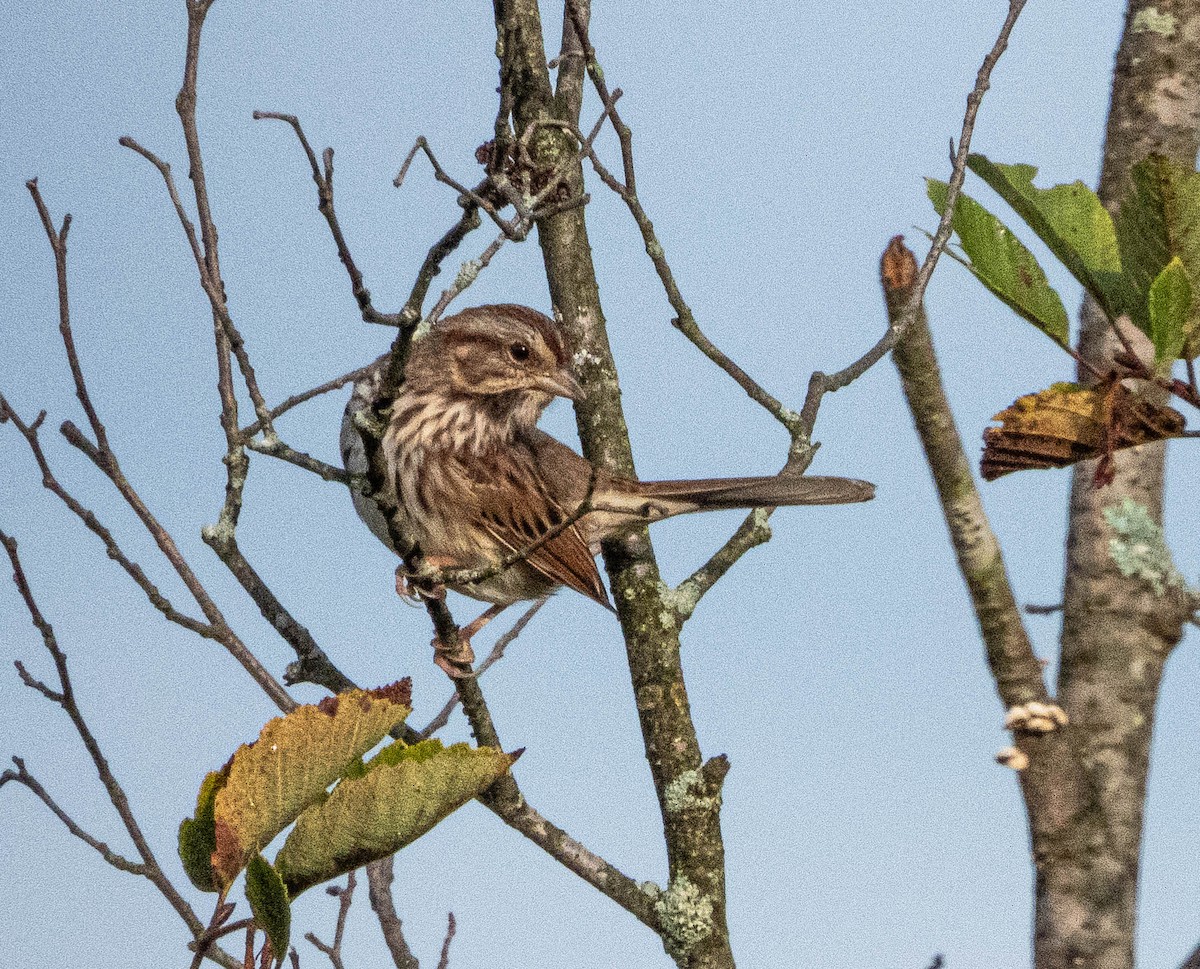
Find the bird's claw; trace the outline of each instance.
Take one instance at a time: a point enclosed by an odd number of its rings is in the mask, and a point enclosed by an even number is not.
[[[431,585],[426,581],[419,580],[418,573],[410,572],[402,565],[397,567],[395,577],[397,594],[405,601],[411,604],[420,604],[428,600],[439,601],[445,599],[445,587],[439,584]]]

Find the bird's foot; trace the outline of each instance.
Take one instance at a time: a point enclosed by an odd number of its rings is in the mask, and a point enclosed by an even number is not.
[[[448,643],[439,638],[432,639],[432,644],[434,651],[434,662],[440,668],[453,680],[467,679],[474,676],[472,666],[475,656],[469,637],[463,635],[464,630],[460,630],[456,643]]]
[[[440,601],[445,598],[445,586],[440,584],[432,583],[419,572],[410,571],[405,565],[401,564],[396,569],[395,576],[396,592],[404,600],[412,604],[419,604],[429,600]],[[444,567],[436,564],[434,567],[439,568]]]
[[[507,606],[501,605],[493,605],[473,621],[457,630],[457,644],[447,644],[439,637],[432,640],[435,664],[454,680],[470,678],[475,675],[472,669],[475,656],[471,643],[472,638]]]

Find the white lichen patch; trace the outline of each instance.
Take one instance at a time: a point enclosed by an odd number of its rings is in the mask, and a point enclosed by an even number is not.
[[[583,369],[585,365],[593,367],[599,367],[603,361],[599,356],[591,352],[585,348],[581,348],[573,355],[572,360],[573,366],[577,371]]]
[[[1178,25],[1175,16],[1170,13],[1161,13],[1155,5],[1141,9],[1135,15],[1131,24],[1133,33],[1154,32],[1168,39],[1175,35]]]
[[[650,881],[639,882],[638,888],[641,892],[653,899],[658,899],[663,893],[661,887],[655,883]]]
[[[669,813],[678,813],[690,809],[711,809],[720,806],[721,797],[719,793],[710,795],[704,793],[704,780],[699,771],[694,769],[683,772],[668,784],[664,791],[664,806]]]
[[[234,538],[234,528],[232,523],[222,517],[216,524],[204,525],[201,529],[201,537],[208,544],[222,546],[230,544]]]
[[[1032,701],[1008,709],[1004,722],[1004,728],[1014,732],[1019,731],[1027,733],[1042,734],[1050,733],[1069,723],[1068,714],[1056,704]]]
[[[1110,555],[1124,576],[1142,580],[1150,586],[1155,596],[1163,596],[1169,588],[1181,586],[1185,583],[1174,565],[1164,539],[1162,527],[1154,521],[1146,507],[1127,497],[1118,505],[1111,506],[1103,510],[1104,518],[1116,535],[1109,542]]]
[[[997,753],[995,758],[998,763],[1015,771],[1021,771],[1025,769],[1029,766],[1029,758],[1024,752],[1013,746],[1009,746],[1001,750]]]
[[[472,259],[463,263],[460,268],[455,280],[455,288],[461,291],[465,289],[471,285],[477,277],[482,268],[482,263],[476,259]]]
[[[681,875],[671,881],[667,889],[655,900],[655,908],[661,921],[664,941],[669,953],[676,958],[684,956],[697,945],[709,937],[713,931],[712,921],[713,903],[700,889],[685,876]]]
[[[765,508],[755,508],[751,515],[754,529],[759,532],[764,541],[769,540],[772,534],[767,511]]]
[[[658,584],[657,592],[660,600],[668,610],[672,610],[673,616],[690,616],[699,600],[698,590],[688,582],[684,582],[677,588],[673,588],[660,580]]]

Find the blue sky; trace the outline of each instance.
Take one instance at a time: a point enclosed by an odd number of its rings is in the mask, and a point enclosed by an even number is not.
[[[751,553],[704,602],[684,634],[689,693],[705,753],[731,756],[724,806],[731,930],[740,966],[924,967],[940,951],[953,969],[1028,966],[1031,872],[1015,778],[990,759],[1007,742],[983,654],[894,372],[887,361],[823,406],[815,472],[869,478],[880,488],[872,505],[779,512],[772,543]],[[772,392],[798,406],[810,371],[844,366],[884,327],[876,264],[888,237],[934,226],[921,178],[945,177],[966,94],[1007,4],[868,0],[855,6],[596,3],[593,38],[635,138],[641,196],[702,327]],[[116,141],[128,133],[187,172],[173,101],[183,64],[182,2],[13,4],[0,54],[0,306],[0,388],[24,415],[48,409],[46,444],[59,475],[182,606],[187,597],[106,483],[52,431],[65,418],[81,420],[57,334],[51,258],[23,181],[36,174],[53,213],[73,212],[70,260],[75,333],[96,402],[127,473],[171,531],[243,637],[279,675],[291,656],[198,536],[219,510],[223,480],[208,307],[157,173]],[[271,401],[362,364],[382,351],[390,334],[360,322],[295,140],[282,124],[251,121],[253,109],[297,112],[314,144],[335,146],[337,203],[343,226],[379,308],[399,308],[426,249],[457,215],[453,195],[418,162],[401,191],[390,183],[414,138],[425,134],[448,170],[470,182],[494,116],[496,66],[489,4],[216,2],[206,28],[199,118],[230,303]],[[80,700],[163,860],[183,882],[172,845],[200,780],[275,711],[224,652],[164,622],[40,483],[23,442],[0,427],[0,527],[17,535],[35,591],[70,657]],[[637,879],[666,880],[661,831],[615,621],[592,602],[560,594],[484,682],[505,746],[528,748],[516,771],[531,804]],[[449,909],[459,918],[452,965],[667,966],[654,935],[474,804],[398,856],[396,897],[413,948],[433,965]],[[360,525],[343,490],[261,457],[254,463],[240,537],[258,569],[349,675],[367,685],[413,675],[418,724],[441,707],[448,685],[429,659],[427,619],[395,599],[390,556]],[[589,224],[640,473],[646,477],[772,473],[784,460],[783,433],[678,335],[628,212],[597,183]],[[0,966],[123,966],[179,963],[186,932],[151,887],[106,867],[23,789],[5,789],[0,807]],[[974,147],[998,160],[1037,163],[1046,182],[1096,179],[1121,5],[1030,3],[983,106]],[[1167,668],[1148,812],[1140,965],[1175,967],[1200,937],[1194,648],[1186,640]],[[944,262],[927,301],[952,400],[969,448],[996,410],[1069,373],[1065,356]],[[17,753],[89,831],[123,849],[127,843],[64,716],[0,670],[0,754]],[[1058,601],[1067,473],[1006,477],[983,491],[1022,602]],[[507,246],[460,304],[512,301],[549,309],[535,246]],[[740,520],[730,513],[662,524],[654,534],[667,579],[682,580]],[[12,588],[0,585],[0,656],[50,676],[49,663]],[[342,399],[330,397],[291,414],[280,426],[288,440],[333,461]],[[347,965],[377,964],[383,953],[363,892],[352,914]],[[315,891],[297,903],[298,926],[330,935],[336,903]],[[1186,519],[1167,522],[1181,571],[1195,577],[1200,549]],[[1171,511],[1197,462],[1180,448],[1172,457]],[[1058,621],[1029,619],[1039,652],[1053,658]],[[573,441],[573,418],[560,402],[543,425]],[[474,256],[491,238],[479,232],[459,254]],[[548,36],[558,37],[557,11],[544,6]],[[1079,293],[1052,273],[1070,306]],[[304,966],[322,959],[302,943]]]

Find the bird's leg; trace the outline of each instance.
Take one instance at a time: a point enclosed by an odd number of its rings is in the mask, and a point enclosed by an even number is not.
[[[480,631],[493,619],[505,609],[507,605],[493,605],[473,621],[458,629],[458,643],[453,645],[444,643],[440,638],[435,638],[432,642],[435,654],[434,662],[453,679],[469,678],[472,674],[471,666],[475,658],[471,642],[472,637]]]

